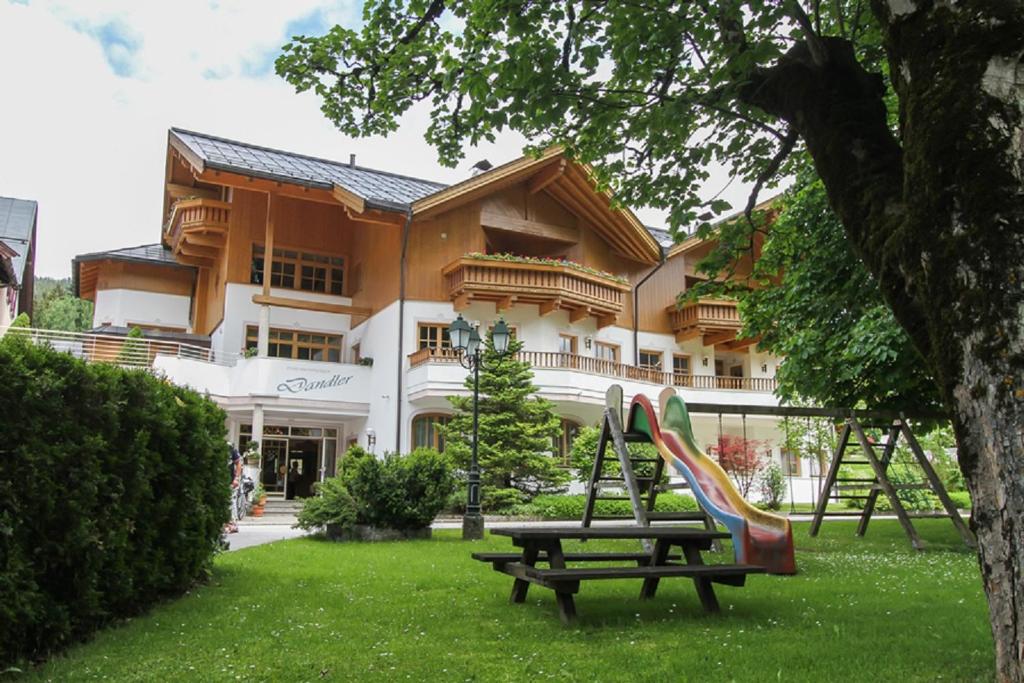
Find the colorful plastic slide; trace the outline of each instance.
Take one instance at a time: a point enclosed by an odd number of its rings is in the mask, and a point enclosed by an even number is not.
[[[662,410],[660,423],[649,399],[643,395],[636,395],[632,400],[627,427],[629,431],[647,433],[665,461],[686,479],[702,507],[731,532],[737,563],[764,566],[770,574],[796,574],[796,568],[791,526],[788,519],[759,510],[744,499],[720,466],[699,449],[696,443],[685,403],[672,389],[665,389],[659,399]]]

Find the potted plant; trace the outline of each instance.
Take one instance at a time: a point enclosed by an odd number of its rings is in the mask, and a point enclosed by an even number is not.
[[[260,454],[259,443],[254,440],[250,440],[247,445],[243,456],[245,464],[250,466],[259,467],[261,458]]]
[[[265,490],[262,483],[257,483],[253,491],[252,496],[251,512],[254,517],[259,517],[263,515],[267,498]]]

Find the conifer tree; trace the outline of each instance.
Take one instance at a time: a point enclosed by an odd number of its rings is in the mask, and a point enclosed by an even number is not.
[[[493,349],[491,334],[487,333],[479,376],[479,401],[478,456],[481,471],[482,491],[482,504],[487,511],[499,510],[529,499],[538,494],[559,491],[569,481],[569,475],[552,455],[554,441],[560,434],[560,421],[550,401],[534,395],[537,389],[533,384],[533,374],[529,364],[516,358],[516,354],[522,347],[522,342],[510,338],[507,354],[500,358]],[[456,413],[444,430],[447,445],[445,450],[459,467],[469,469],[472,444],[473,374],[470,370],[465,383],[470,395],[448,397]]]

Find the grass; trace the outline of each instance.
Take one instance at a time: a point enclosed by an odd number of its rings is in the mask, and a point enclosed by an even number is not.
[[[301,538],[219,556],[211,582],[178,601],[161,606],[148,615],[109,630],[24,677],[33,681],[119,680],[288,681],[348,680],[477,681],[529,680],[590,681],[971,681],[993,679],[993,650],[975,557],[962,547],[948,520],[921,520],[917,527],[931,548],[915,554],[895,521],[875,520],[866,538],[856,539],[852,522],[826,522],[819,539],[808,538],[805,524],[794,529],[800,575],[793,577],[751,576],[745,588],[717,587],[723,614],[703,615],[690,580],[663,580],[656,600],[638,601],[639,581],[585,582],[577,599],[578,627],[561,627],[551,591],[533,587],[524,606],[506,603],[512,579],[468,558],[473,549],[510,550],[508,538],[494,537],[473,544],[460,541],[456,532],[438,532],[434,541],[369,544],[337,544]],[[586,549],[624,547],[616,543],[590,543]],[[728,551],[715,559],[730,561]]]

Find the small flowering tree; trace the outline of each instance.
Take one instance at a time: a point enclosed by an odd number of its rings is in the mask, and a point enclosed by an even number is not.
[[[767,465],[767,460],[764,453],[768,443],[759,440],[730,435],[720,435],[716,445],[711,448],[711,453],[717,460],[719,464],[734,481],[740,493],[744,498],[748,498],[755,485],[760,479],[761,474]]]

